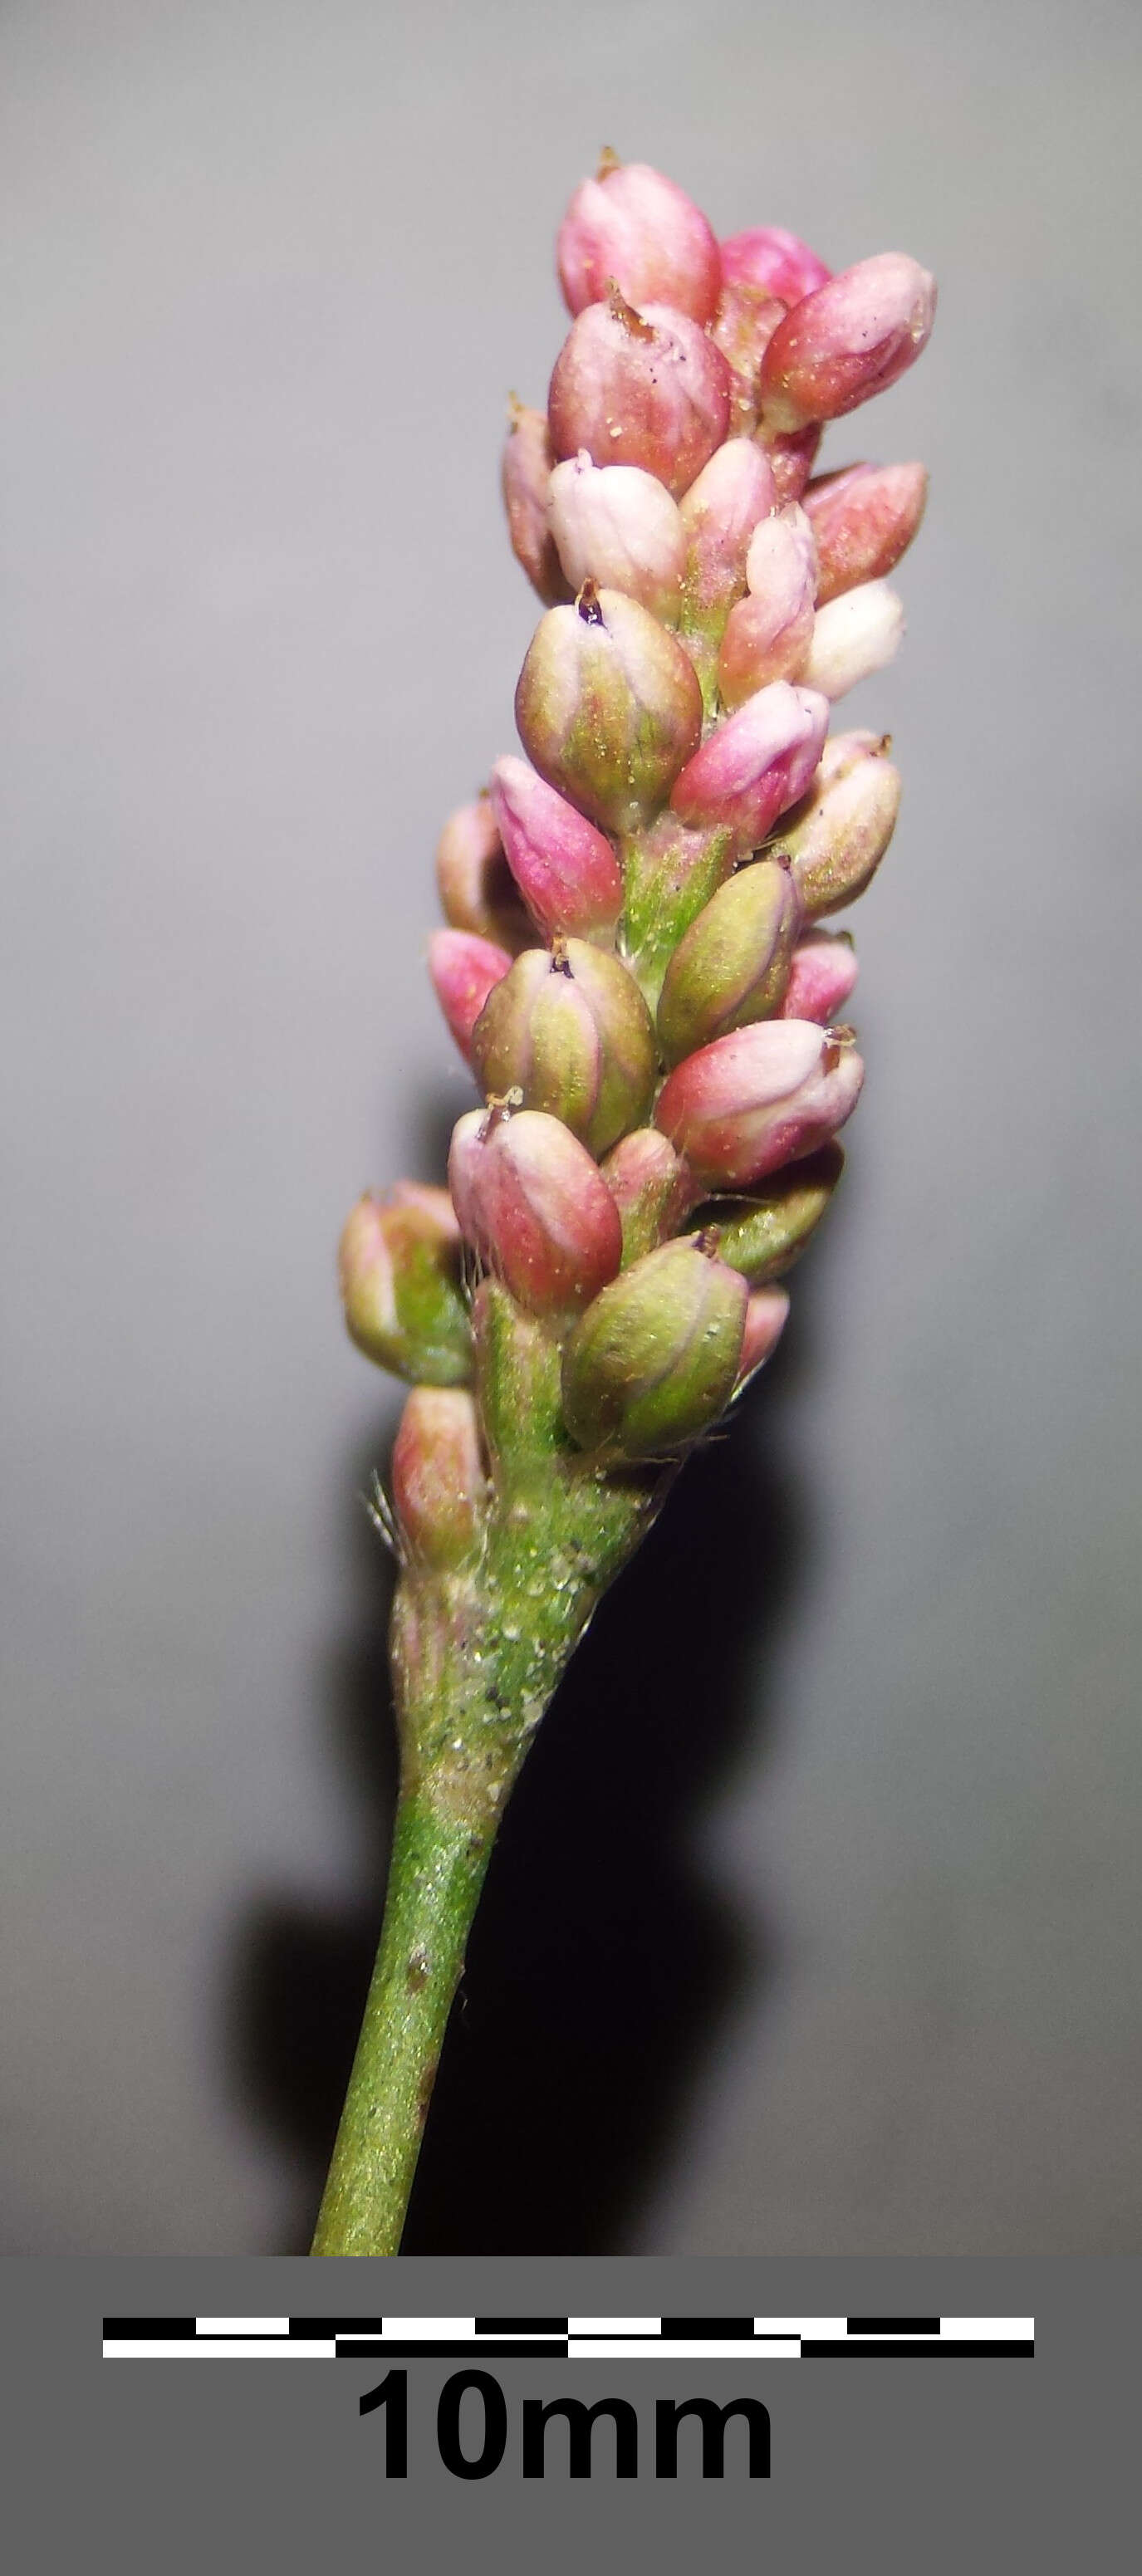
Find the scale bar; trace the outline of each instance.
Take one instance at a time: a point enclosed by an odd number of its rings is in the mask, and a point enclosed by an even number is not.
[[[847,2331],[850,2336],[863,2335],[882,2336],[939,2336],[941,2329],[940,2318],[898,2318],[888,2317],[872,2318],[850,2317],[847,2321]]]
[[[477,2317],[474,2321],[476,2337],[514,2335],[567,2337],[569,2332],[568,2318],[532,2317],[508,2317],[486,2318]]]
[[[878,2339],[871,2337],[839,2341],[802,2339],[800,2349],[802,2358],[843,2358],[849,2360],[870,2357],[890,2359],[977,2358],[1034,2358],[1034,2341],[1000,2339],[978,2340],[939,2337]]]
[[[103,2342],[103,2358],[131,2360],[278,2360],[285,2359],[322,2360],[335,2357],[336,2347],[332,2340],[306,2340],[284,2335],[266,2339],[231,2336],[216,2338],[190,2336],[173,2340],[153,2336],[139,2342],[112,2336]]]
[[[103,2319],[103,2356],[122,2359],[220,2358],[480,2362],[637,2361],[747,2363],[776,2359],[933,2359],[1033,2358],[1035,2350],[1035,2319],[927,2317],[776,2318],[725,2316],[606,2317],[341,2317],[124,2317]]]
[[[569,2349],[567,2341],[553,2338],[540,2341],[522,2338],[504,2341],[471,2338],[466,2340],[438,2341],[420,2338],[410,2341],[393,2338],[347,2340],[339,2337],[335,2346],[336,2358],[404,2360],[427,2358],[475,2362],[488,2359],[567,2359]]]

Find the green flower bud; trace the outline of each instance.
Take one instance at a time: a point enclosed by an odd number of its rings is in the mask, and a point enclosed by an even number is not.
[[[565,1345],[562,1368],[563,1405],[568,1427],[579,1445],[609,1460],[633,1462],[673,1456],[691,1444],[718,1418],[734,1390],[742,1351],[748,1289],[740,1273],[715,1256],[716,1233],[675,1240],[643,1256],[601,1292],[585,1312]]]
[[[462,1245],[459,1227],[447,1191],[402,1182],[386,1203],[367,1193],[352,1210],[343,1231],[339,1251],[340,1286],[348,1332],[365,1355],[393,1373],[434,1387],[467,1384],[473,1372],[470,1319],[461,1286]]]
[[[587,581],[572,606],[557,606],[540,621],[524,661],[514,705],[521,739],[535,769],[561,795],[607,833],[637,830],[661,803],[701,740],[702,698],[693,665],[678,639],[635,599]]]
[[[778,846],[790,858],[808,915],[819,919],[844,908],[867,887],[891,839],[900,805],[901,775],[886,756],[890,740],[861,730],[829,738],[805,802],[780,828]]]
[[[652,1022],[642,994],[620,959],[585,940],[557,938],[551,950],[526,950],[489,994],[472,1036],[472,1060],[485,1094],[502,1097],[518,1089],[525,1107],[555,1115],[598,1157],[646,1116],[653,1094],[656,1066]]]
[[[795,1263],[826,1211],[844,1164],[843,1149],[834,1141],[803,1160],[783,1167],[764,1189],[746,1199],[720,1199],[699,1212],[699,1220],[718,1225],[720,1258],[742,1274],[750,1287],[756,1288],[783,1274]]]
[[[726,1032],[771,1015],[780,1006],[804,910],[791,869],[776,858],[766,858],[742,869],[719,888],[686,932],[667,967],[657,1013],[658,1033],[667,1062],[672,1064]]]
[[[652,1008],[656,1004],[668,962],[682,936],[730,873],[735,855],[734,835],[728,827],[689,830],[668,808],[644,831],[628,837],[619,845],[625,884],[625,949]]]

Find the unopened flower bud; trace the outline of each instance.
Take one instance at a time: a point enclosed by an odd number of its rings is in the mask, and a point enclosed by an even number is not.
[[[444,917],[451,929],[471,933],[513,954],[531,940],[534,931],[508,864],[490,797],[485,795],[455,810],[445,823],[436,851],[437,882]]]
[[[685,495],[679,509],[687,540],[684,610],[685,625],[720,636],[730,607],[745,592],[747,555],[754,532],[775,506],[776,496],[772,473],[763,450],[748,438],[730,438],[713,456]]]
[[[450,929],[433,931],[428,942],[428,957],[430,976],[447,1025],[466,1062],[471,1062],[471,1036],[491,990],[510,969],[512,957],[496,944],[477,935]]]
[[[677,1232],[693,1204],[695,1184],[666,1138],[655,1127],[637,1128],[623,1137],[607,1157],[602,1171],[619,1210],[623,1236],[623,1264],[624,1268]]]
[[[819,762],[828,718],[828,702],[815,692],[779,681],[759,691],[714,731],[677,776],[670,800],[673,811],[690,827],[729,826],[740,848],[757,847],[777,817],[803,794]]]
[[[792,306],[827,282],[831,272],[813,251],[794,234],[778,226],[749,229],[720,242],[721,274],[726,285],[744,286],[782,300],[786,306]]]
[[[790,1301],[787,1293],[781,1288],[761,1288],[748,1296],[738,1377],[738,1389],[743,1388],[772,1355],[782,1334],[789,1312]]]
[[[917,462],[880,467],[862,463],[816,479],[807,486],[803,504],[812,526],[818,552],[818,605],[891,572],[913,539],[924,515],[928,479],[926,469]]]
[[[623,902],[623,878],[609,840],[525,761],[508,754],[495,763],[490,783],[490,803],[501,836],[508,866],[536,923],[548,939],[562,932],[605,941],[612,936]]]
[[[464,1385],[471,1376],[471,1331],[461,1285],[461,1239],[455,1215],[447,1191],[401,1183],[387,1202],[367,1193],[352,1210],[342,1233],[339,1250],[340,1287],[348,1332],[364,1354],[393,1373],[438,1386]]]
[[[546,606],[566,600],[571,595],[550,529],[547,512],[548,488],[555,457],[546,415],[511,398],[509,428],[502,459],[502,489],[513,553]]]
[[[576,592],[588,578],[639,600],[657,616],[671,621],[677,611],[686,551],[685,533],[677,505],[658,478],[632,465],[595,466],[585,450],[555,467],[550,484],[550,522],[564,571]]]
[[[839,273],[795,305],[770,340],[761,366],[762,418],[776,430],[795,430],[807,422],[834,420],[892,384],[921,353],[931,333],[936,297],[934,279],[905,254],[884,253]]]
[[[675,950],[666,971],[657,1012],[658,1032],[667,1063],[673,1063],[728,1031],[774,1014],[780,1004],[803,916],[803,906],[789,865],[768,857],[746,867],[728,879],[699,914]]]
[[[683,646],[641,604],[613,590],[596,591],[588,583],[573,606],[554,608],[541,620],[525,659],[516,694],[516,719],[525,748],[540,775],[606,830],[631,831],[658,806],[701,736],[702,706],[699,682]]]
[[[797,431],[775,431],[763,424],[757,437],[767,457],[774,478],[777,500],[782,504],[800,500],[809,480],[821,441],[822,433],[819,424],[811,423]]]
[[[872,581],[838,595],[817,611],[810,644],[801,671],[802,683],[834,701],[893,660],[904,631],[903,603],[885,581]]]
[[[655,1110],[655,1120],[706,1188],[743,1187],[820,1146],[843,1124],[855,1106],[863,1077],[862,1061],[847,1040],[809,1023],[772,1019],[735,1030],[689,1057],[667,1078]]]
[[[843,1149],[833,1140],[816,1153],[778,1170],[755,1196],[737,1201],[720,1198],[696,1213],[699,1225],[708,1220],[718,1226],[720,1256],[740,1271],[753,1289],[783,1275],[796,1261],[827,1210],[844,1164]]]
[[[733,436],[751,437],[758,426],[761,364],[769,341],[788,309],[785,303],[764,290],[745,284],[727,283],[723,288],[710,333],[730,367],[730,431]]]
[[[653,1026],[640,990],[619,958],[577,939],[560,939],[553,950],[526,950],[492,991],[472,1036],[472,1060],[482,1088],[491,1097],[519,1091],[525,1107],[557,1116],[598,1157],[646,1115],[653,1093],[656,1068]]]
[[[598,1296],[569,1337],[563,1356],[563,1401],[568,1427],[581,1446],[608,1459],[631,1461],[671,1456],[692,1443],[719,1417],[733,1390],[740,1362],[747,1298],[744,1279],[707,1248],[708,1238],[678,1239],[644,1255]]]
[[[839,1020],[857,982],[858,966],[852,943],[846,934],[831,934],[819,928],[808,931],[794,950],[785,991],[779,1006],[778,1016],[815,1022],[824,1027]]]
[[[585,448],[597,465],[630,464],[655,475],[675,498],[681,496],[726,435],[729,410],[729,370],[720,351],[693,320],[661,304],[636,311],[615,290],[606,303],[591,303],[578,315],[555,364],[549,395],[550,428],[556,455],[566,460]]]
[[[725,826],[690,831],[668,807],[654,821],[623,844],[625,887],[624,931],[626,951],[651,1006],[656,1005],[666,967],[682,935],[730,873],[740,849],[733,833]]]
[[[665,304],[705,325],[718,299],[721,277],[717,242],[704,216],[679,187],[647,164],[618,162],[607,154],[596,178],[583,181],[572,197],[557,237],[557,265],[564,296],[572,315],[605,297],[612,278],[629,301]]]
[[[475,1400],[466,1390],[419,1385],[409,1395],[396,1436],[391,1469],[393,1503],[408,1557],[434,1569],[453,1570],[478,1551],[486,1486]]]
[[[816,580],[816,551],[810,523],[800,506],[793,504],[762,521],[755,530],[749,548],[746,567],[748,594],[732,608],[719,656],[718,673],[722,697],[731,710],[773,681],[794,676],[803,664],[813,635]]]
[[[487,1266],[529,1313],[557,1322],[583,1308],[618,1271],[623,1245],[618,1209],[591,1155],[559,1120],[543,1112],[524,1110],[510,1117],[494,1108],[462,1116],[454,1131],[449,1161],[449,1185],[462,1230]]]
[[[869,883],[891,839],[899,807],[901,788],[900,774],[887,757],[887,740],[863,730],[830,738],[809,797],[801,811],[781,833],[781,848],[790,857],[808,915],[819,918],[840,910],[857,897]]]

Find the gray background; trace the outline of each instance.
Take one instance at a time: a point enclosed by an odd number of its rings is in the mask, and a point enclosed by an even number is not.
[[[93,2526],[113,2529],[117,2569],[152,2576],[160,2534],[163,2571],[198,2576],[204,2563],[308,2571],[317,2563],[463,2565],[622,2576],[634,2559],[666,2570],[782,2564],[803,2572],[874,2559],[883,2576],[957,2576],[1026,2567],[1072,2576],[1105,2533],[1102,2561],[1128,2565],[1134,2501],[1137,2261],[715,2260],[530,2260],[322,2264],[125,2259],[102,2262],[7,2261],[3,2323],[19,2360],[6,2413],[10,2458],[4,2504],[9,2523],[28,2514],[34,2565],[70,2565]],[[506,2457],[487,2481],[458,2481],[441,2466],[434,2437],[437,2398],[451,2365],[420,2360],[408,2366],[408,2482],[385,2481],[383,2417],[359,2417],[358,2398],[382,2377],[378,2362],[102,2363],[99,2315],[307,2313],[372,2314],[381,2299],[407,2313],[439,2313],[449,2293],[466,2312],[565,2313],[710,2313],[731,2298],[768,2317],[826,2313],[1033,2314],[1035,2359],[959,2362],[943,2368],[904,2363],[496,2364],[510,2416]],[[741,2423],[729,2427],[724,2481],[704,2483],[680,2446],[678,2481],[655,2482],[652,2450],[654,2401],[700,2395],[720,2403],[757,2395],[771,2412],[772,2480],[748,2482]],[[610,2428],[599,2425],[591,2481],[568,2482],[559,2427],[549,2433],[544,2481],[521,2479],[519,2401],[533,2396],[631,2400],[641,2421],[638,2481],[616,2482]],[[464,2437],[476,2447],[476,2401]]]
[[[1105,2533],[1102,2562],[1128,2565],[1134,2498],[1138,2276],[1137,2261],[574,2259],[322,2264],[119,2259],[108,2262],[7,2261],[3,2322],[18,2358],[6,2420],[11,2454],[4,2509],[16,2528],[22,2504],[34,2535],[33,2564],[69,2566],[93,2525],[114,2530],[116,2568],[151,2576],[158,2552],[171,2576],[214,2563],[310,2571],[315,2563],[469,2565],[622,2576],[635,2559],[672,2572],[703,2562],[738,2570],[779,2561],[798,2572],[874,2559],[884,2576],[958,2576],[1026,2567],[1072,2576]],[[711,2313],[732,2299],[764,2315],[945,2313],[1035,2316],[1035,2359],[971,2361],[933,2368],[906,2363],[496,2364],[510,2419],[504,2462],[486,2481],[458,2481],[441,2466],[434,2436],[437,2398],[451,2365],[419,2360],[408,2365],[408,2482],[385,2481],[383,2417],[359,2417],[358,2398],[382,2377],[378,2362],[102,2363],[99,2315],[305,2313],[440,2312],[449,2296],[469,2315],[506,2303],[518,2313]],[[729,2427],[724,2481],[704,2483],[680,2446],[678,2481],[656,2483],[651,2450],[654,2402],[702,2395],[718,2402],[756,2394],[771,2414],[772,2480],[747,2481],[741,2423]],[[553,2427],[543,2482],[521,2480],[519,2404],[532,2396],[631,2400],[641,2421],[638,2481],[616,2482],[610,2428],[599,2425],[591,2481],[568,2482],[565,2443]],[[476,2401],[464,2437],[476,2447]]]
[[[940,273],[941,317],[922,369],[829,442],[830,457],[925,455],[935,476],[929,525],[900,577],[912,621],[903,660],[850,706],[895,733],[907,800],[892,858],[859,915],[867,1085],[842,1206],[800,1277],[789,1343],[735,1434],[694,1464],[658,1536],[600,1621],[524,1778],[485,1905],[407,2242],[416,2252],[1115,2253],[1138,2247],[1138,1740],[1130,1681],[1139,1622],[1136,880],[1138,470],[1137,38],[1127,7],[604,5],[69,5],[7,0],[3,49],[5,1099],[3,2241],[9,2252],[229,2254],[302,2250],[377,1915],[391,1774],[383,1701],[384,1569],[354,1500],[400,1402],[340,1338],[331,1247],[357,1190],[433,1162],[466,1093],[419,970],[438,820],[512,743],[511,692],[534,612],[500,530],[495,482],[506,389],[540,400],[562,329],[549,245],[565,197],[604,139],[677,175],[723,231],[771,219],[803,231],[833,263],[899,244]]]

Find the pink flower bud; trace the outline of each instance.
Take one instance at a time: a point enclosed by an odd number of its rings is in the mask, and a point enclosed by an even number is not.
[[[814,693],[779,681],[760,691],[718,727],[680,772],[669,800],[675,813],[690,826],[730,825],[741,848],[757,847],[777,817],[803,794],[817,766],[828,720],[828,702]]]
[[[931,332],[936,302],[935,280],[910,257],[890,252],[865,260],[840,273],[795,305],[770,340],[762,363],[762,419],[776,430],[795,430],[807,422],[836,419],[892,384],[922,352]]]
[[[821,441],[822,429],[815,423],[795,432],[771,431],[763,427],[759,434],[759,441],[768,459],[774,478],[777,499],[782,505],[800,499],[807,485]]]
[[[510,955],[492,942],[470,933],[445,929],[430,934],[428,953],[430,975],[448,1027],[466,1062],[470,1062],[470,1043],[473,1030],[492,988],[508,971],[512,962]]]
[[[687,543],[685,582],[685,623],[706,632],[715,626],[719,634],[731,604],[744,592],[747,552],[755,530],[775,506],[776,496],[772,473],[763,450],[747,438],[731,438],[715,453],[686,494],[679,508]]]
[[[554,608],[542,619],[529,648],[516,690],[515,713],[523,744],[540,775],[606,830],[631,831],[658,806],[701,736],[702,706],[699,682],[683,646],[642,605],[611,589],[598,592],[588,583],[573,606]]]
[[[437,880],[442,909],[448,924],[454,930],[468,932],[513,954],[530,941],[534,932],[509,868],[489,796],[484,795],[454,811],[445,823],[436,851]]]
[[[672,620],[676,613],[686,552],[686,537],[677,505],[657,478],[632,465],[595,466],[585,450],[555,467],[550,484],[549,520],[565,574],[576,592],[588,578],[639,600],[658,617]]]
[[[640,990],[620,959],[577,939],[559,939],[553,951],[531,950],[521,955],[491,993],[472,1036],[472,1060],[483,1091],[491,1097],[520,1092],[524,1107],[554,1114],[598,1157],[648,1113],[657,1072],[652,1021]]]
[[[585,1306],[618,1271],[623,1243],[618,1209],[592,1157],[559,1120],[541,1112],[524,1110],[510,1118],[494,1110],[468,1112],[454,1130],[449,1161],[449,1183],[462,1230],[487,1266],[502,1279],[516,1302],[532,1313],[558,1322]]]
[[[816,551],[809,521],[796,503],[762,521],[751,538],[746,567],[748,594],[733,607],[727,624],[718,662],[719,686],[726,705],[733,709],[775,680],[791,678],[803,664],[813,635],[816,579]]]
[[[436,1570],[455,1569],[478,1550],[487,1483],[481,1452],[477,1409],[473,1397],[465,1390],[417,1386],[408,1397],[395,1440],[391,1469],[393,1499],[400,1531],[409,1557]]]
[[[839,595],[817,611],[810,644],[800,672],[803,684],[833,701],[893,660],[904,632],[903,603],[884,581],[872,581]]]
[[[848,1118],[859,1096],[864,1068],[854,1048],[830,1032],[800,1021],[771,1019],[734,1031],[689,1057],[667,1078],[655,1111],[655,1121],[687,1162],[696,1179],[714,1189],[743,1187],[822,1145]]]
[[[830,271],[811,249],[790,232],[776,226],[743,231],[720,243],[722,278],[726,285],[747,287],[781,299],[787,307],[795,304],[829,281]]]
[[[385,1202],[370,1193],[358,1200],[343,1229],[339,1249],[339,1279],[347,1329],[354,1342],[372,1361],[398,1374],[445,1387],[464,1383],[472,1376],[471,1331],[460,1280],[461,1235],[446,1191],[400,1182]]]
[[[923,516],[928,480],[926,469],[917,462],[884,467],[860,464],[815,479],[806,489],[804,506],[812,525],[818,553],[818,605],[861,585],[889,574],[917,533]]]
[[[754,1290],[748,1297],[737,1385],[742,1389],[771,1356],[782,1334],[789,1312],[790,1300],[787,1292],[777,1286]]]
[[[685,933],[667,967],[657,1011],[658,1032],[667,1063],[672,1063],[730,1030],[773,1014],[781,1001],[804,911],[790,866],[776,859],[762,859],[740,870],[722,885]]]
[[[661,304],[635,311],[615,290],[607,302],[588,305],[577,317],[555,364],[549,395],[550,428],[556,455],[566,460],[585,448],[599,467],[619,463],[639,466],[657,477],[677,499],[685,491],[727,433],[729,408],[729,371],[723,355],[693,320]]]
[[[785,992],[777,1016],[814,1022],[824,1027],[838,1020],[857,983],[858,967],[853,945],[845,934],[831,934],[819,929],[809,931],[794,951]]]
[[[619,1211],[623,1235],[623,1263],[624,1268],[677,1232],[689,1213],[696,1195],[694,1181],[665,1137],[654,1127],[634,1129],[620,1140],[603,1164],[603,1173]]]
[[[747,1295],[744,1278],[717,1257],[715,1234],[670,1242],[645,1254],[599,1295],[580,1320],[565,1346],[562,1368],[563,1407],[569,1430],[582,1447],[605,1459],[629,1462],[678,1454],[715,1421],[732,1394],[740,1362]]]
[[[623,903],[623,878],[609,841],[524,761],[508,754],[495,763],[490,784],[490,801],[510,870],[538,926],[548,939],[562,933],[605,940],[612,934]]]
[[[550,605],[566,600],[570,594],[549,525],[547,514],[548,484],[555,461],[546,415],[522,404],[511,398],[509,428],[502,459],[502,487],[513,553],[545,604]]]
[[[902,789],[899,773],[887,757],[888,740],[860,730],[829,739],[807,802],[782,830],[781,846],[791,859],[807,913],[815,917],[830,915],[856,898],[869,883],[892,837]]]
[[[752,436],[758,425],[761,363],[770,339],[788,309],[785,303],[764,290],[745,284],[725,284],[710,333],[729,365],[731,381],[729,430],[733,436]]]
[[[704,216],[678,186],[651,167],[639,163],[623,164],[606,154],[596,179],[585,180],[573,194],[557,238],[557,266],[565,299],[572,315],[605,298],[611,278],[632,303],[655,302],[668,305],[703,325],[709,320],[718,297],[721,276],[717,242]]]

